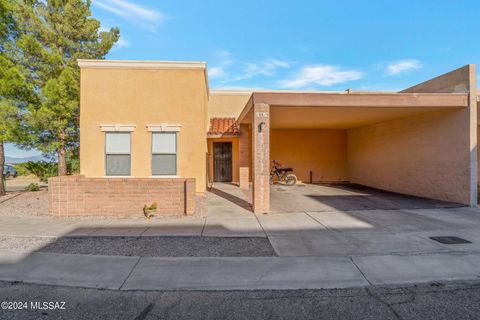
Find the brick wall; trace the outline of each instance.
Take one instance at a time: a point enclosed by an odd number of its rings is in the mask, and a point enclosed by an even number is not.
[[[253,171],[252,177],[253,183],[253,211],[256,213],[268,213],[270,210],[270,130],[270,117],[269,119],[270,105],[263,103],[256,103],[253,107],[253,112],[252,129],[253,135],[252,139],[253,149],[252,151],[253,163],[252,167]],[[265,123],[261,133],[258,128],[261,123]]]
[[[352,129],[348,131],[348,167],[349,181],[355,183],[390,191],[464,204],[469,204],[470,154],[468,135],[468,114],[464,108],[454,111],[447,111],[435,112],[393,120],[369,126]]]
[[[49,178],[49,192],[50,214],[56,216],[106,216],[129,217],[142,217],[144,204],[148,206],[156,201],[158,206],[157,215],[176,216],[193,214],[195,210],[195,178],[176,178],[166,179],[144,178],[87,178],[83,176],[65,176]]]
[[[249,131],[252,131],[245,125],[240,125],[240,129],[239,148],[239,187],[242,189],[249,190],[249,178],[250,174],[249,165],[249,155],[250,151],[249,138]]]

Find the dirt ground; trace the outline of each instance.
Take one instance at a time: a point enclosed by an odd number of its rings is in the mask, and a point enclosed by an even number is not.
[[[30,175],[31,176],[21,176],[14,178],[8,178],[6,181],[6,188],[7,192],[13,192],[24,191],[27,186],[32,183],[36,183],[41,187],[47,187],[47,183],[40,182],[38,178]]]
[[[12,192],[3,197],[0,197],[0,216],[20,216],[24,217],[33,216],[48,216],[48,192],[46,189],[42,189],[42,190],[34,192]]]
[[[38,178],[31,176],[21,176],[14,178],[8,178],[6,181],[6,187],[7,195],[0,197],[0,216],[19,216],[23,217],[34,216],[48,216],[48,197],[47,184],[40,182]],[[40,191],[30,192],[25,191],[27,186],[32,183],[36,183],[40,186]]]

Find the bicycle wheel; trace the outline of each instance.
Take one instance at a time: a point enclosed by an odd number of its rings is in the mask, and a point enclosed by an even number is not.
[[[293,174],[288,174],[285,178],[285,184],[289,186],[292,186],[296,184],[297,182],[297,177]]]

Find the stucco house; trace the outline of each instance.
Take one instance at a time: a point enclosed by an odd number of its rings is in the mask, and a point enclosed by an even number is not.
[[[237,183],[239,188],[252,191],[252,212],[265,213],[270,211],[270,162],[274,159],[292,166],[300,181],[308,182],[336,182],[345,181],[399,193],[453,202],[470,206],[477,206],[477,102],[475,65],[469,65],[398,92],[358,92],[349,90],[344,92],[254,90],[250,91],[214,90],[209,89],[206,62],[78,60],[81,71],[80,137],[80,175],[54,178],[49,181],[51,212],[55,215],[110,215],[129,216],[141,213],[143,206],[156,201],[161,214],[194,214],[196,197],[204,195],[209,184],[216,181]]]

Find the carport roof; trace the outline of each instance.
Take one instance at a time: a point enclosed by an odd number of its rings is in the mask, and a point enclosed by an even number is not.
[[[238,123],[247,124],[251,122],[251,116],[253,105],[257,103],[265,103],[271,106],[271,128],[318,128],[345,129],[385,121],[396,118],[409,116],[432,111],[450,110],[456,108],[468,107],[468,94],[464,93],[352,93],[274,91],[253,92],[238,119]]]

